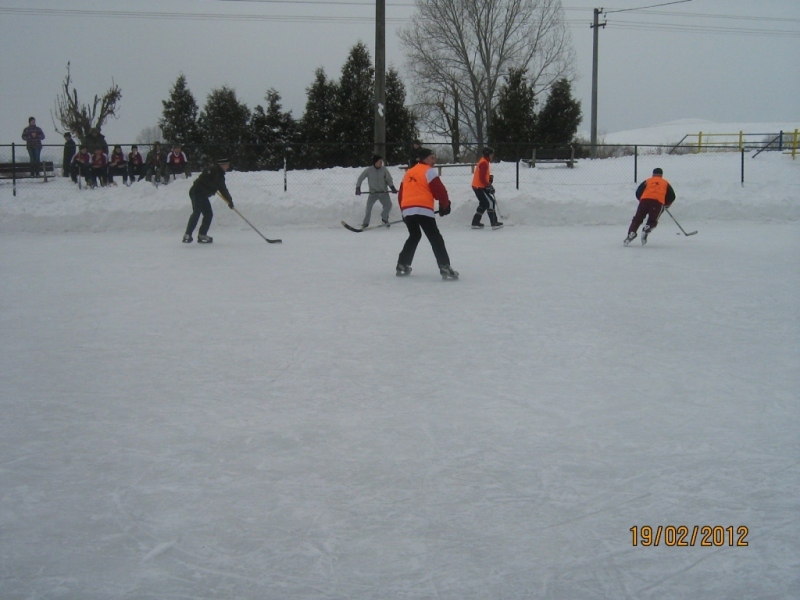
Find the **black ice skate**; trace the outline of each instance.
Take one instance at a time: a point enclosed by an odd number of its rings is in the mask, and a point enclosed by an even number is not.
[[[396,267],[396,276],[400,277],[401,276],[406,276],[411,273],[412,269],[409,265],[405,265],[398,263]]]
[[[185,234],[183,237],[182,242],[185,243],[192,243],[193,239],[191,235],[189,234]]]
[[[440,265],[440,273],[443,280],[454,280],[458,279],[459,275],[457,271],[453,270],[450,265]]]
[[[637,237],[637,233],[635,232],[629,232],[627,237],[626,238],[623,242],[625,246],[629,245],[631,241],[632,241]]]
[[[197,239],[198,243],[203,243],[203,244],[207,243],[211,243],[213,242],[213,238],[207,235],[200,234]]]

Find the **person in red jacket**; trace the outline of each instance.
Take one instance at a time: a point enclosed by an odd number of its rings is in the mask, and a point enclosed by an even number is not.
[[[80,145],[78,152],[72,157],[70,172],[73,183],[78,183],[78,177],[83,177],[88,187],[91,185],[91,156],[86,145]]]
[[[655,168],[651,177],[640,184],[636,191],[636,196],[639,201],[638,207],[629,227],[628,234],[623,242],[625,246],[629,245],[637,236],[638,227],[647,219],[642,235],[642,245],[646,244],[650,232],[657,226],[659,218],[665,207],[671,206],[675,199],[675,192],[667,180],[663,178],[663,169]]]
[[[168,182],[171,176],[177,176],[177,174],[183,173],[188,180],[191,174],[190,172],[187,158],[180,145],[175,145],[172,151],[167,155],[166,162],[166,170],[167,176],[166,181]]]
[[[114,186],[118,185],[113,180],[114,175],[121,175],[123,179],[123,183],[127,186],[128,171],[127,168],[127,161],[124,153],[120,145],[115,145],[109,158],[108,173],[108,181],[109,185]]]
[[[409,236],[398,258],[396,269],[396,276],[408,276],[411,272],[411,264],[423,231],[430,242],[443,279],[458,279],[459,274],[452,269],[444,241],[435,221],[434,202],[439,201],[439,215],[444,216],[450,213],[451,207],[447,191],[433,166],[435,162],[435,155],[431,149],[421,148],[418,153],[419,160],[417,164],[407,170],[399,189],[398,198],[403,219],[409,232]]]
[[[145,176],[145,169],[144,158],[140,153],[137,145],[132,145],[127,159],[129,176],[131,186],[136,180],[141,181]]]
[[[488,212],[491,228],[496,229],[503,227],[503,223],[498,221],[496,213],[496,204],[494,195],[493,180],[490,164],[495,152],[490,147],[485,147],[482,152],[482,157],[476,166],[473,177],[472,188],[478,200],[479,204],[476,214],[474,216],[471,224],[473,229],[480,229],[485,226],[480,222],[484,212]]]
[[[95,188],[97,185],[99,180],[101,186],[105,186],[107,179],[109,159],[107,154],[103,150],[102,148],[96,148],[92,156],[90,166],[90,187]]]

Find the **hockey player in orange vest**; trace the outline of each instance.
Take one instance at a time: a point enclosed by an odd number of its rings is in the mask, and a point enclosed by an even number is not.
[[[435,155],[431,149],[420,148],[418,154],[419,160],[417,164],[407,170],[399,189],[398,198],[403,219],[409,232],[409,236],[399,256],[396,271],[397,276],[408,276],[411,272],[411,264],[423,231],[430,242],[443,279],[458,279],[458,273],[451,268],[448,254],[442,237],[435,220],[434,203],[437,199],[439,203],[439,215],[444,216],[450,213],[451,208],[447,191],[433,166],[435,162]]]
[[[657,226],[659,218],[665,206],[670,207],[675,199],[675,192],[667,180],[663,178],[663,172],[662,168],[655,168],[652,176],[640,184],[636,191],[636,196],[639,201],[638,207],[629,227],[628,234],[623,243],[627,246],[637,237],[638,228],[647,217],[647,222],[643,229],[642,238],[642,245],[646,244],[650,232]]]
[[[478,200],[479,205],[471,225],[473,229],[480,229],[485,226],[480,222],[484,212],[488,212],[491,228],[496,229],[503,227],[503,223],[498,221],[496,213],[496,203],[494,195],[493,180],[491,173],[490,165],[494,152],[490,147],[484,147],[482,157],[476,166],[472,183],[472,188]]]

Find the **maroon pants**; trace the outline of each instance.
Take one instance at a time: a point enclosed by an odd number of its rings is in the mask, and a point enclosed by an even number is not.
[[[639,201],[639,205],[630,225],[629,232],[636,232],[647,217],[647,222],[646,226],[653,230],[656,226],[664,206],[656,200],[648,199]]]

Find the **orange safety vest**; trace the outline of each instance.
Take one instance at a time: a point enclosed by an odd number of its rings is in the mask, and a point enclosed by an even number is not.
[[[472,187],[477,188],[484,188],[490,185],[489,179],[490,175],[490,162],[486,157],[482,157],[476,166],[472,182]],[[482,176],[482,164],[485,164],[485,180]]]
[[[429,169],[434,168],[424,163],[420,163],[407,170],[402,182],[403,193],[400,203],[401,210],[418,207],[434,210],[434,197],[430,189],[427,178],[427,173]]]
[[[642,193],[640,200],[644,200],[648,199],[657,201],[663,205],[666,203],[666,197],[670,183],[662,177],[657,175],[646,180],[645,184],[645,188]]]

